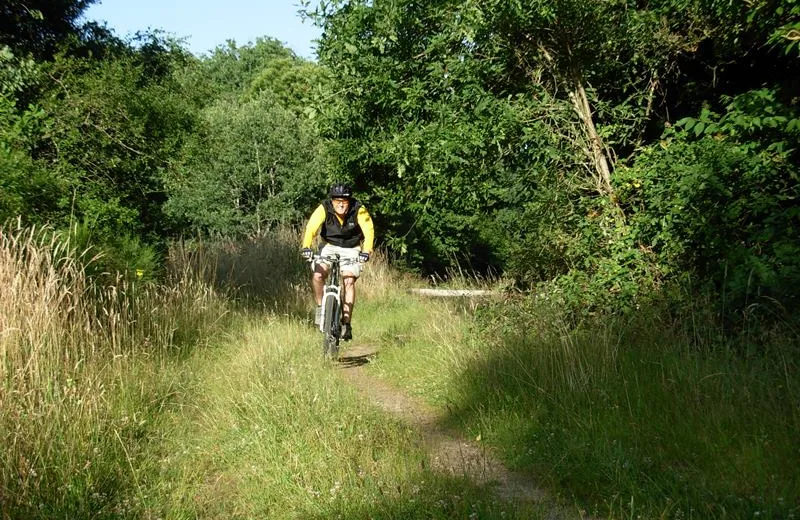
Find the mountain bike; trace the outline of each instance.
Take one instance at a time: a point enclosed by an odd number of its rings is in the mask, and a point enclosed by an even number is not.
[[[328,276],[324,286],[321,307],[321,316],[319,328],[323,335],[323,354],[327,357],[335,359],[338,357],[339,344],[341,336],[342,301],[341,270],[342,265],[349,265],[356,262],[351,260],[342,260],[339,255],[324,256],[320,255],[314,255],[311,260],[312,265],[321,262],[329,265]]]

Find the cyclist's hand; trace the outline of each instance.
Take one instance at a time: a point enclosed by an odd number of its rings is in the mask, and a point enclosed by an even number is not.
[[[301,251],[301,255],[306,261],[310,261],[312,259],[313,255],[313,250],[310,248],[303,248]]]
[[[362,263],[366,263],[370,258],[370,253],[362,252],[360,252],[358,256],[358,260]]]

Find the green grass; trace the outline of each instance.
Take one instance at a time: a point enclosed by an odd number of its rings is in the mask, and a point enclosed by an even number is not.
[[[216,350],[203,352],[189,362],[198,383],[192,393],[193,413],[175,415],[163,461],[166,474],[154,478],[149,513],[165,518],[459,518],[528,518],[532,513],[498,501],[488,490],[475,487],[463,479],[432,472],[417,432],[380,412],[343,381],[333,366],[321,358],[318,333],[304,320],[273,317],[243,321],[239,330]]]
[[[448,396],[451,372],[457,366],[459,357],[469,355],[467,323],[469,319],[459,307],[445,299],[429,299],[399,292],[391,298],[370,305],[363,311],[365,315],[362,320],[368,324],[365,341],[380,346],[380,352],[368,368],[376,375],[392,382],[412,394],[440,407],[449,406]]]
[[[13,518],[539,518],[546,513],[499,501],[491,491],[460,478],[432,471],[419,433],[368,403],[321,357],[320,336],[308,321],[311,300],[307,274],[289,237],[260,240],[277,244],[272,251],[263,243],[221,248],[223,260],[184,253],[176,276],[165,285],[128,283],[99,289],[84,278],[75,255],[31,232],[16,231],[0,241],[0,302],[2,382],[0,389],[0,517]],[[798,350],[796,338],[785,333],[737,348],[718,339],[720,335],[697,315],[693,327],[664,322],[655,310],[641,311],[636,320],[615,320],[570,327],[555,310],[507,301],[481,307],[470,300],[423,299],[406,291],[418,281],[397,275],[377,258],[360,282],[354,321],[356,342],[378,346],[379,352],[367,369],[448,412],[449,422],[497,450],[513,468],[535,474],[556,496],[605,518],[794,518],[800,515]],[[238,279],[233,306],[211,288],[218,275],[199,282],[194,273],[211,271],[210,266]],[[291,263],[276,272],[260,257]]]
[[[451,419],[469,433],[496,447],[513,467],[537,474],[558,494],[574,499],[599,516],[611,518],[791,518],[800,516],[800,473],[796,470],[800,451],[800,394],[797,340],[786,336],[756,346],[747,356],[735,345],[696,340],[714,336],[711,330],[693,330],[689,336],[678,327],[662,323],[655,311],[642,312],[635,321],[616,320],[572,330],[552,309],[537,308],[534,314],[521,313],[506,302],[474,318],[467,305],[443,307],[439,301],[408,301],[400,315],[428,316],[413,339],[381,336],[381,352],[373,370],[404,388],[451,412]]]
[[[102,288],[92,286],[71,253],[59,258],[52,253],[62,246],[23,232],[0,244],[0,285],[10,297],[0,308],[3,323],[0,434],[4,447],[0,460],[0,517],[13,518],[538,518],[538,511],[498,501],[490,489],[478,487],[462,478],[433,472],[419,434],[366,402],[321,355],[319,334],[306,319],[311,304],[306,271],[291,267],[303,275],[266,287],[263,298],[237,297],[237,306],[226,305],[209,285],[199,282],[193,273],[208,272],[208,263],[182,252],[179,272],[167,284],[121,285]],[[389,322],[396,313],[383,307],[393,289],[380,281],[391,274],[379,261],[363,282],[365,311],[373,300]],[[414,322],[396,321],[386,327],[398,335],[413,335]],[[256,271],[257,261],[248,276],[267,281],[274,270]],[[285,254],[291,245],[277,243]]]

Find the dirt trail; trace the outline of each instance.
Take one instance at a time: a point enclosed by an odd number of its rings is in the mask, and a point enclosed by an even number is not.
[[[510,470],[485,447],[465,437],[459,432],[443,427],[442,414],[420,400],[413,397],[379,379],[369,375],[363,368],[378,353],[376,348],[364,345],[353,345],[341,353],[339,365],[342,376],[360,391],[368,399],[384,410],[396,416],[414,428],[421,434],[435,469],[466,477],[479,484],[490,484],[501,498],[511,501],[516,501],[542,505],[547,512],[546,519],[588,518],[556,505],[546,492],[540,489],[533,478]]]

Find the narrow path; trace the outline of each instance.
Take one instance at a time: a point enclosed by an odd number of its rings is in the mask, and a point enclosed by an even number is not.
[[[506,500],[542,505],[548,512],[547,519],[589,518],[581,514],[571,513],[555,504],[545,491],[541,489],[532,477],[510,470],[484,446],[475,441],[466,438],[459,432],[444,427],[443,415],[432,407],[379,379],[368,374],[364,367],[378,353],[376,348],[365,345],[353,345],[342,352],[339,363],[340,374],[370,401],[387,412],[396,416],[420,433],[428,450],[434,469],[465,477],[481,485],[491,485],[500,497]]]

